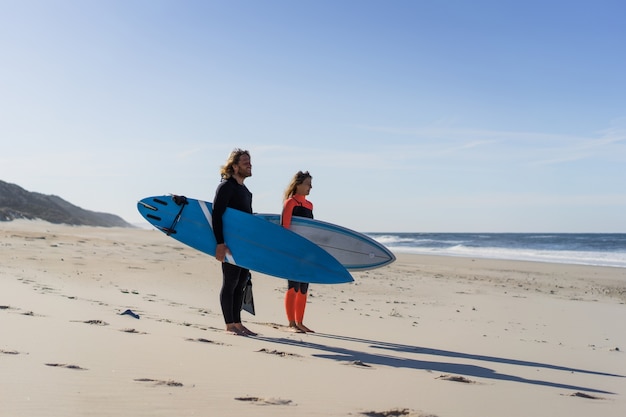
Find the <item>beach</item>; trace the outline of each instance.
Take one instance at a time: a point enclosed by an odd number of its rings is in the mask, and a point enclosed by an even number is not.
[[[626,268],[400,254],[395,263],[379,269],[353,273],[354,283],[334,285],[312,284],[304,323],[317,333],[295,333],[287,329],[283,301],[287,281],[252,272],[256,315],[243,312],[244,324],[259,335],[247,338],[225,332],[219,301],[221,270],[218,261],[154,230],[80,227],[21,220],[0,224],[0,417],[89,416],[437,416],[442,417],[623,416],[626,410]]]

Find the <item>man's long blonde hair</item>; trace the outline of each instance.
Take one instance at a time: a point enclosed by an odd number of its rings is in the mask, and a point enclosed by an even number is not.
[[[220,172],[221,178],[224,180],[228,179],[234,174],[234,170],[233,166],[238,164],[240,159],[242,155],[246,155],[250,158],[250,154],[248,150],[243,150],[239,148],[235,148],[230,154],[225,164],[221,167]]]

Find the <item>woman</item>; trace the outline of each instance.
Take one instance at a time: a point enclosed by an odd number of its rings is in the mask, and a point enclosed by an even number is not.
[[[285,190],[281,223],[286,228],[290,228],[292,217],[295,216],[313,218],[313,204],[305,198],[309,194],[312,187],[312,177],[307,170],[304,172],[300,171],[295,174],[286,190]],[[304,283],[288,280],[288,289],[285,296],[285,307],[287,316],[289,323],[289,327],[298,332],[314,332],[303,324],[304,312],[306,307],[306,303],[308,290],[308,283]]]

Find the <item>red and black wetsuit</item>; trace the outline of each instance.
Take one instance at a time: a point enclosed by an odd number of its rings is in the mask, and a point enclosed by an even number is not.
[[[281,218],[281,223],[285,228],[290,228],[292,216],[304,217],[313,219],[313,204],[303,195],[295,194],[284,202],[283,210]],[[302,283],[290,280],[288,282],[288,289],[292,289],[303,294],[306,294],[308,289],[308,283]]]

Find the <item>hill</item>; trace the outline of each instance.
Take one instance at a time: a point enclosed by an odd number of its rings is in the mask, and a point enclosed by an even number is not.
[[[57,224],[79,225],[109,227],[134,227],[117,215],[95,212],[83,209],[72,204],[55,195],[46,195],[35,192],[30,192],[14,184],[8,183],[0,180],[0,221],[11,221],[17,219],[39,219]]]

